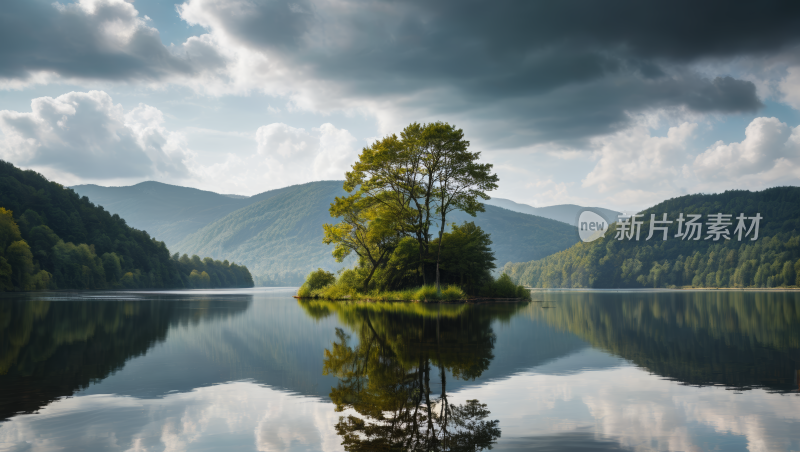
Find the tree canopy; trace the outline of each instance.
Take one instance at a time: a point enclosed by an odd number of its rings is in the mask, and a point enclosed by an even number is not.
[[[448,214],[458,209],[472,216],[484,210],[482,200],[489,199],[487,192],[497,188],[498,177],[491,172],[493,165],[479,162],[480,152],[468,152],[469,142],[464,139],[463,131],[447,123],[436,122],[428,124],[413,123],[404,129],[400,136],[390,135],[363,149],[358,160],[346,174],[344,189],[350,194],[336,198],[330,209],[331,216],[341,220],[337,225],[325,224],[325,243],[336,245],[333,252],[339,261],[352,252],[359,256],[361,265],[367,268],[363,276],[363,285],[366,290],[378,270],[385,267],[399,248],[405,254],[410,243],[403,239],[412,238],[416,247],[417,257],[414,270],[418,284],[425,284],[429,277],[425,267],[435,263],[434,278],[438,285],[440,278],[439,271],[447,243],[443,240]],[[491,260],[483,261],[489,271],[493,266]],[[431,246],[435,242],[436,253],[431,254]],[[433,237],[432,230],[438,230],[437,238]]]

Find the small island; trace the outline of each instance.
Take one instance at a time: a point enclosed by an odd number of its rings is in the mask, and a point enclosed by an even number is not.
[[[472,222],[447,223],[448,214],[458,209],[472,216],[484,210],[482,200],[490,199],[487,192],[497,188],[498,176],[491,172],[493,165],[479,162],[480,152],[470,153],[463,131],[447,123],[437,122],[428,124],[412,123],[399,136],[392,134],[364,148],[346,176],[343,187],[349,195],[336,198],[330,208],[331,217],[340,220],[335,224],[324,224],[324,244],[334,245],[333,254],[338,263],[353,255],[357,260],[354,267],[341,270],[336,274],[321,269],[311,272],[297,293],[297,298],[313,298],[331,300],[448,302],[516,301],[530,300],[530,291],[513,283],[506,273],[494,278],[491,271],[496,268],[490,235]]]

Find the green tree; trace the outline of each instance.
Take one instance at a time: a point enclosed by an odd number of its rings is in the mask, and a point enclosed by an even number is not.
[[[12,211],[6,209],[0,206],[0,253],[3,253],[8,246],[13,242],[20,240],[22,238],[18,226],[14,220]]]
[[[308,278],[306,282],[311,290],[315,290],[326,286],[335,282],[335,276],[333,273],[325,271],[320,268],[316,271],[311,273]]]
[[[12,270],[12,284],[18,288],[23,290],[27,288],[31,276],[34,270],[33,260],[33,256],[27,243],[23,240],[18,240],[10,244],[5,252],[5,257]]]
[[[418,278],[424,284],[426,280],[425,263],[429,260],[436,263],[437,275],[441,257],[442,241],[438,242],[436,256],[430,260],[431,226],[438,225],[440,239],[443,235],[448,214],[457,209],[463,210],[473,216],[484,208],[481,200],[489,199],[485,192],[496,189],[498,177],[490,172],[493,165],[478,163],[480,153],[468,153],[469,142],[464,139],[462,130],[446,123],[438,122],[427,124],[413,123],[404,129],[399,139],[396,135],[388,136],[363,149],[351,171],[346,173],[345,190],[354,194],[349,197],[337,198],[331,209],[334,214],[363,203],[371,207],[381,206],[375,218],[381,218],[385,227],[393,229],[397,237],[393,238],[410,236],[416,238],[419,258]]]
[[[369,270],[363,282],[363,287],[366,291],[375,272],[379,267],[384,264],[398,243],[400,236],[396,229],[396,223],[391,215],[385,215],[386,208],[372,199],[357,194],[346,197],[336,197],[335,202],[331,204],[330,213],[332,217],[341,218],[341,222],[335,225],[323,224],[324,234],[323,243],[335,245],[333,255],[337,262],[341,262],[352,252],[359,256],[360,260],[369,265]]]
[[[426,175],[433,188],[431,197],[440,230],[438,236],[442,238],[445,229],[447,214],[455,210],[461,210],[474,217],[476,213],[485,211],[481,200],[490,199],[486,192],[497,188],[498,176],[491,173],[492,164],[478,163],[480,152],[468,153],[469,142],[463,139],[463,131],[445,123],[437,122],[424,126],[421,136],[422,148],[427,151],[423,160]],[[439,270],[443,240],[438,241],[436,259],[436,288],[440,292],[440,274]]]
[[[472,222],[465,222],[461,225],[452,224],[450,233],[444,233],[441,240],[443,246],[439,246],[438,239],[432,243],[437,246],[437,251],[440,255],[440,263],[444,273],[443,283],[458,284],[468,293],[476,293],[479,287],[491,279],[490,271],[495,268],[495,260],[491,245],[490,235]]]

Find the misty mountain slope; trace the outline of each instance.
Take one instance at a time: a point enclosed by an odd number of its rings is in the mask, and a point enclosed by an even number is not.
[[[239,199],[211,192],[153,182],[146,182],[127,187],[101,187],[94,185],[83,185],[73,188],[82,196],[125,219],[132,226],[145,230],[167,244],[172,253],[206,256],[245,264],[262,283],[298,284],[309,271],[320,267],[330,270],[340,269],[344,264],[336,263],[331,255],[332,248],[322,243],[322,224],[336,222],[329,215],[328,209],[335,197],[344,195],[341,181],[323,181],[275,189],[251,197]],[[518,212],[486,204],[486,211],[474,218],[462,212],[453,212],[447,219],[447,223],[473,221],[491,234],[498,269],[508,262],[521,262],[539,259],[572,246],[578,240],[574,228],[559,221]]]
[[[542,217],[563,222],[568,224],[575,225],[576,217],[585,207],[572,204],[557,205],[537,208],[526,204],[517,203],[508,199],[500,198],[493,198],[485,202],[485,203],[513,211]],[[617,221],[620,212],[600,207],[589,207],[593,210],[601,215],[610,224]]]
[[[293,186],[273,191],[262,199],[214,221],[178,243],[174,250],[189,254],[200,254],[242,262],[252,262],[254,274],[261,276],[308,271],[319,267],[331,269],[342,267],[330,256],[331,248],[322,243],[322,223],[332,222],[328,210],[335,197],[345,195],[341,181],[322,181]]]
[[[325,181],[293,186],[273,191],[261,201],[255,202],[211,223],[178,243],[173,250],[183,253],[206,255],[219,259],[226,259],[246,264],[256,276],[278,279],[278,275],[303,274],[319,267],[330,270],[341,268],[342,264],[336,263],[331,255],[332,247],[322,244],[322,224],[336,222],[329,216],[328,209],[335,197],[345,195],[341,181]],[[572,246],[578,240],[575,228],[557,221],[525,214],[487,205],[486,212],[480,213],[474,218],[462,212],[452,213],[447,219],[447,223],[473,221],[491,234],[498,269],[508,262],[516,262],[541,258]]]
[[[450,214],[447,219],[448,223],[461,223],[465,221],[471,221],[491,234],[492,246],[496,259],[495,263],[500,270],[507,262],[516,262],[524,256],[540,256],[533,259],[539,259],[568,248],[578,242],[578,235],[575,227],[563,223],[555,220],[517,212],[491,205],[485,205],[485,212],[480,212],[474,217],[460,211]]]
[[[145,231],[163,241],[171,249],[184,238],[212,222],[250,203],[250,198],[238,199],[212,192],[149,181],[130,186],[118,187],[105,187],[94,185],[78,185],[71,188],[81,196],[87,196],[94,204],[103,206],[106,210],[125,219],[130,226]]]

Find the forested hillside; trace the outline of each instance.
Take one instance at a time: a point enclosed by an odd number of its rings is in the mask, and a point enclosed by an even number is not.
[[[797,279],[800,274],[800,187],[777,187],[758,192],[736,191],[707,195],[689,195],[671,199],[644,211],[640,240],[615,240],[617,225],[612,226],[604,238],[588,243],[580,243],[566,250],[543,259],[530,262],[507,264],[504,269],[516,283],[534,287],[612,288],[623,287],[774,287],[799,285]],[[676,236],[678,225],[675,221],[679,214],[702,214],[703,232],[701,240],[682,240]],[[708,214],[731,214],[730,240],[706,239]],[[753,233],[740,241],[734,232],[738,223],[735,217],[742,213],[748,217],[761,216],[758,240],[751,240]],[[673,223],[669,226],[668,241],[661,240],[662,232],[656,232],[655,237],[648,241],[651,213],[659,220],[665,212]]]
[[[320,268],[332,271],[354,263],[349,261],[342,264],[336,263],[331,254],[333,248],[322,243],[324,223],[333,223],[328,210],[335,197],[345,195],[341,181],[321,181],[288,187],[268,193],[273,195],[234,212],[212,223],[178,243],[174,248],[181,252],[211,256],[217,259],[228,259],[243,263],[251,270],[261,285],[300,285],[309,271]],[[486,205],[486,212],[480,213],[474,218],[462,212],[453,212],[447,222],[472,221],[491,235],[492,245],[498,268],[509,262],[540,258],[569,247],[578,240],[575,228],[556,221]]]
[[[66,289],[221,287],[253,287],[252,277],[246,267],[208,259],[171,256],[164,243],[151,237],[148,233],[131,228],[119,215],[113,215],[73,191],[47,179],[34,171],[23,171],[4,161],[0,161],[0,260],[0,290],[32,290],[48,288]]]

